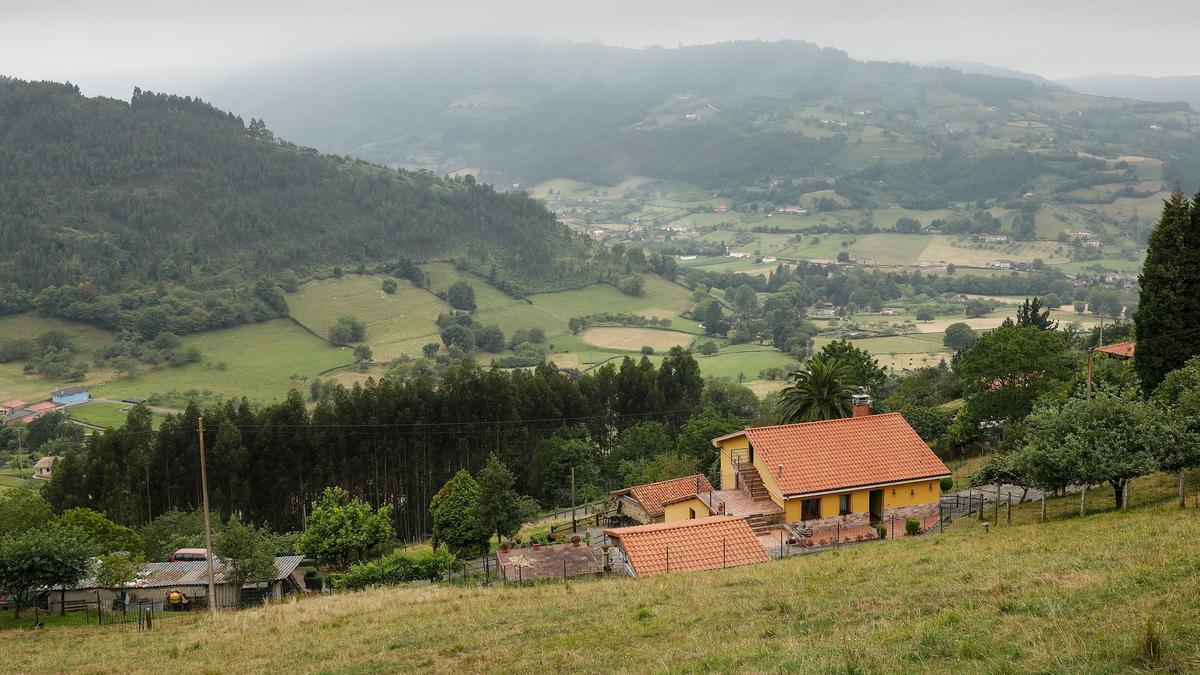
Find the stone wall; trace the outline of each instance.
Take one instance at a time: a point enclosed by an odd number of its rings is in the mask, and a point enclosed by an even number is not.
[[[838,526],[844,529],[848,528],[868,526],[870,523],[870,516],[869,512],[855,512],[848,514],[811,520],[802,521],[801,524],[816,530],[833,529]]]
[[[921,519],[924,527],[930,527],[935,522],[939,515],[939,503],[922,504],[883,510],[883,522],[891,528],[893,515],[896,529],[900,532],[904,532],[904,522],[910,517]]]
[[[641,524],[650,524],[652,519],[638,501],[631,496],[627,495],[622,495],[618,501],[618,514],[624,515]],[[662,522],[661,516],[654,522]]]

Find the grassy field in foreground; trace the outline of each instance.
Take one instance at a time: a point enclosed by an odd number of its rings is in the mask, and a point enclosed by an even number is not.
[[[64,627],[43,631],[5,631],[5,669],[17,671],[188,671],[255,672],[275,669],[282,657],[290,670],[331,672],[422,671],[607,671],[990,672],[1071,672],[1188,671],[1200,660],[1200,551],[1193,544],[1198,511],[1163,508],[1010,528],[970,528],[721,571],[514,588],[411,587],[314,598],[219,617],[214,623],[198,615],[160,623],[151,634],[118,627]],[[1150,656],[1147,635],[1157,636],[1158,657]],[[285,655],[278,648],[288,635],[305,635],[304,640],[289,640]]]

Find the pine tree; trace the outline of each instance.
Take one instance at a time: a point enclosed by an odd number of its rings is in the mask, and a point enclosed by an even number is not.
[[[1200,207],[1177,190],[1166,203],[1161,218],[1149,237],[1147,256],[1139,279],[1141,288],[1138,309],[1135,315],[1137,347],[1134,364],[1145,392],[1151,393],[1169,372],[1182,366],[1189,357],[1200,353]]]

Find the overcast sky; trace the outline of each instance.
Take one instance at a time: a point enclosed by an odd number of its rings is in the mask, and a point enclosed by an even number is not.
[[[0,0],[0,74],[29,79],[71,80],[90,93],[127,97],[133,85],[188,94],[254,65],[301,56],[422,41],[518,35],[556,40],[593,40],[630,47],[707,43],[735,39],[801,39],[846,50],[852,57],[906,61],[971,60],[1058,78],[1101,72],[1164,75],[1200,74],[1200,0],[1181,0],[759,0],[321,0]]]

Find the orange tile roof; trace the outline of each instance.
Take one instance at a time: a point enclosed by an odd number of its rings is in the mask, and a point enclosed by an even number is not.
[[[602,571],[590,547],[586,544],[580,545],[570,543],[559,545],[547,545],[536,548],[502,549],[495,553],[499,575],[511,581],[530,581],[539,579],[599,575]]]
[[[1103,346],[1093,349],[1093,351],[1102,352],[1123,358],[1133,358],[1136,346],[1136,341],[1126,341]]]
[[[946,476],[950,471],[898,412],[834,420],[746,429],[745,434],[784,495],[788,496]]]
[[[51,401],[43,401],[27,406],[26,409],[35,413],[62,408],[61,404],[55,403]]]
[[[19,409],[23,408],[27,405],[25,401],[14,399],[0,404],[0,407],[4,408],[15,409]]]
[[[712,492],[714,488],[703,474],[696,474],[691,476],[673,479],[616,490],[611,494],[618,495],[629,494],[640,503],[649,516],[654,517],[664,513],[663,505],[702,492]]]
[[[752,530],[745,517],[711,516],[697,519],[605,530],[606,534],[618,542],[635,574],[639,576],[649,576],[666,572],[710,570],[768,561],[770,557]]]

